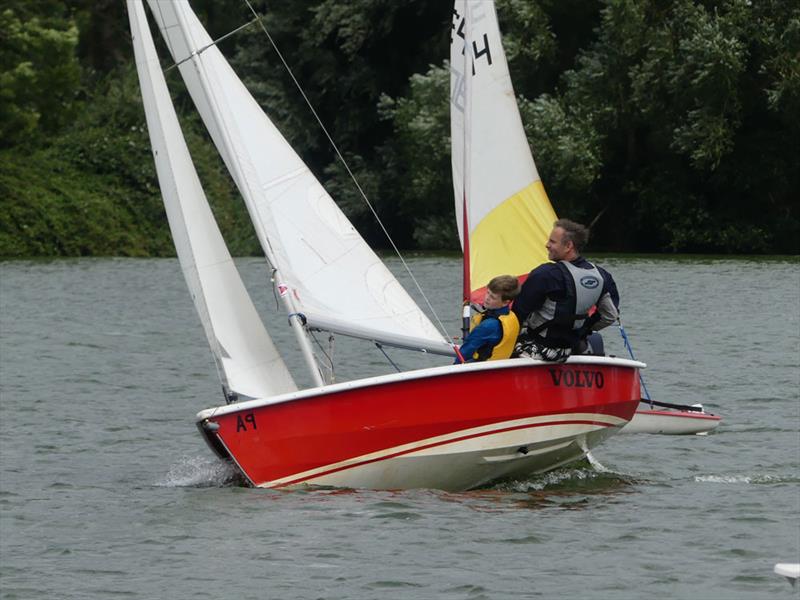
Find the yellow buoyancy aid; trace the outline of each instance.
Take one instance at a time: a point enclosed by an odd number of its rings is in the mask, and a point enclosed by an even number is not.
[[[513,351],[520,329],[519,322],[516,315],[513,311],[509,311],[510,313],[490,318],[497,318],[501,324],[503,335],[500,341],[491,349],[491,354],[483,360],[495,360],[506,359],[510,357]],[[484,319],[484,314],[478,313],[472,316],[470,326],[470,330],[474,329]],[[477,360],[481,360],[478,351],[473,354],[473,359]]]

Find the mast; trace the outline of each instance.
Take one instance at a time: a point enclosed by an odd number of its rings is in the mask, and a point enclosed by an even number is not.
[[[462,259],[463,271],[463,298],[462,321],[462,340],[466,337],[470,330],[471,314],[471,291],[470,272],[469,249],[469,237],[467,208],[466,189],[463,198],[462,230],[463,232],[463,255]]]
[[[289,316],[289,322],[298,342],[301,352],[316,386],[323,386],[324,382],[318,365],[315,358],[303,323],[303,319],[294,302],[291,291],[283,283],[272,248],[261,223],[257,216],[251,214],[251,218],[261,238],[265,242],[262,246],[268,261],[273,269],[273,278],[280,292],[280,297]],[[190,59],[197,73],[204,92],[209,99],[216,102],[215,96],[208,81],[208,76],[200,59],[200,51],[192,48]],[[219,130],[224,144],[230,156],[237,156],[230,138],[226,123],[217,110],[212,108],[211,112]],[[248,179],[243,175],[241,166],[238,160],[232,160],[230,165],[236,172],[233,177],[243,185],[248,186]],[[178,8],[175,12],[176,17],[185,36],[189,42],[189,27],[182,9]]]
[[[470,64],[471,48],[470,44],[471,16],[468,0],[464,5],[464,50],[463,54],[464,62],[463,68],[464,78],[464,109],[463,126],[462,187],[463,191],[462,208],[463,256],[463,299],[462,322],[462,340],[467,336],[470,330],[471,312],[471,293],[470,258],[468,204],[469,196],[469,188],[470,146],[469,141],[471,100],[470,102],[471,83]]]

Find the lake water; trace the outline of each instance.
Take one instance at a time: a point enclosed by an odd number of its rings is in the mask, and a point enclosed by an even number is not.
[[[244,488],[206,447],[192,422],[196,411],[222,403],[213,363],[175,260],[98,259],[0,263],[0,597],[9,599],[96,598],[643,598],[798,598],[787,582],[771,572],[775,563],[800,561],[800,269],[797,260],[607,258],[599,262],[613,273],[622,292],[624,321],[638,358],[650,365],[644,377],[655,400],[702,404],[725,418],[718,431],[703,438],[620,434],[594,451],[599,466],[583,464],[535,478],[471,492],[270,491]],[[452,333],[458,331],[460,263],[453,258],[411,258],[412,269]],[[244,258],[238,264],[278,342],[292,340],[284,317],[276,311],[263,262]],[[377,349],[337,339],[337,375],[346,378],[392,370]],[[427,358],[392,350],[391,357],[405,367],[424,365]],[[617,331],[605,331],[607,352],[625,355]],[[300,381],[304,379],[299,358],[293,353],[286,358]]]

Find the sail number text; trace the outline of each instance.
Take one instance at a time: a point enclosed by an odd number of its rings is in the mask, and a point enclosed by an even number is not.
[[[257,428],[255,417],[253,412],[242,415],[237,415],[237,421],[236,432],[238,433],[243,431],[256,430]]]

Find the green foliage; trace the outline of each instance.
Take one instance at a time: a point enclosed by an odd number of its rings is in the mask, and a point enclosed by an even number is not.
[[[778,0],[754,3],[739,0],[723,0],[718,2],[605,0],[594,36],[578,54],[573,68],[564,72],[558,94],[538,96],[530,105],[522,103],[537,160],[557,210],[588,219],[603,213],[593,238],[604,246],[622,249],[716,252],[765,251],[796,252],[800,223],[797,206],[798,168],[792,166],[792,138],[799,134],[797,115],[783,109],[796,106],[799,56],[797,41],[798,9]]]
[[[497,0],[498,14],[520,109],[539,172],[558,213],[589,222],[599,217],[593,233],[594,246],[617,250],[688,252],[800,252],[800,173],[796,148],[800,132],[800,5],[786,0]],[[164,255],[173,252],[156,183],[132,59],[124,3],[114,0],[6,0],[0,10],[0,255],[67,254]],[[456,248],[449,150],[448,51],[452,6],[449,0],[295,0],[286,3],[251,0],[313,106],[395,241],[405,248]],[[222,42],[221,48],[261,105],[371,244],[387,247],[385,236],[258,24]],[[181,119],[193,158],[226,239],[235,254],[259,252],[246,211],[196,115]],[[191,0],[214,38],[225,34],[253,17],[243,0]],[[196,114],[175,72],[169,74],[179,113]]]
[[[503,33],[503,47],[509,62],[526,67],[524,71],[533,72],[541,71],[542,67],[554,59],[557,47],[556,38],[548,17],[542,4],[523,0],[498,0],[497,5],[498,17]],[[519,78],[514,79],[520,83],[526,82],[521,71]]]
[[[542,179],[571,194],[580,194],[591,187],[599,177],[602,165],[600,153],[601,138],[587,116],[576,112],[572,107],[564,106],[551,96],[543,94],[531,102],[521,96],[518,102],[528,138],[535,143],[535,158],[540,166]]]
[[[431,249],[453,249],[459,247],[455,226],[453,192],[450,161],[449,100],[449,67],[432,67],[423,75],[415,75],[410,78],[410,89],[406,97],[394,99],[384,95],[378,106],[383,118],[392,123],[394,134],[382,149],[387,171],[395,175],[389,181],[390,198],[395,207],[393,214],[395,222],[404,222],[410,229],[410,236],[418,246]]]
[[[0,192],[3,198],[3,213],[0,222],[0,256],[11,257],[45,255],[54,256],[109,255],[142,256],[168,254],[170,241],[167,231],[159,231],[159,223],[140,214],[139,208],[146,197],[140,193],[132,193],[112,177],[93,175],[88,177],[52,150],[40,150],[28,156],[8,149],[3,152],[0,170]]]
[[[297,0],[291,3],[270,3],[264,24],[323,123],[341,148],[367,158],[391,131],[381,120],[376,107],[382,94],[394,95],[407,90],[409,76],[425,68],[431,58],[445,56],[449,32],[444,25],[449,23],[451,8],[447,3],[427,3],[420,0],[352,0],[345,3],[332,0]],[[303,98],[260,28],[253,26],[238,36],[236,50],[229,53],[237,72],[290,142],[296,145],[315,171],[320,172],[333,161],[331,149]]]
[[[780,11],[775,17],[775,22],[767,25],[768,31],[759,41],[764,47],[766,56],[759,72],[767,77],[766,94],[770,110],[786,119],[787,123],[796,131],[800,120],[800,8],[795,7],[792,11]]]
[[[665,114],[680,115],[680,122],[670,121],[672,149],[688,157],[698,170],[714,170],[732,149],[736,130],[739,126],[742,106],[738,90],[746,66],[745,45],[736,35],[736,30],[720,16],[711,14],[701,6],[684,3],[678,5],[662,26],[652,28],[655,43],[650,46],[641,61],[631,66],[632,96],[634,104],[644,116],[658,124],[657,117]]]
[[[0,196],[4,201],[0,216],[0,256],[60,255],[65,256],[95,255],[154,256],[175,255],[157,182],[134,68],[130,66],[102,83],[103,93],[97,95],[71,127],[52,140],[50,146],[27,153],[20,148],[5,150],[0,161]],[[219,158],[199,133],[199,123],[190,121],[183,124],[190,150],[217,218],[233,252],[243,254],[255,253],[258,247],[246,212],[236,196]]]
[[[0,148],[28,142],[35,133],[49,134],[70,121],[75,111],[75,98],[79,83],[79,64],[75,55],[79,32],[73,20],[65,16],[63,4],[55,0],[38,3],[39,14],[32,12],[30,4],[21,0],[13,0],[4,4],[0,11],[0,36],[3,40],[0,50]]]
[[[408,78],[447,51],[452,7],[447,3],[432,3],[419,0],[355,0],[345,3],[328,0],[301,0],[288,4],[271,3],[264,22],[324,125],[346,157],[365,192],[396,242],[405,247],[415,246],[416,221],[425,221],[418,209],[420,195],[407,176],[415,171],[399,157],[408,155],[405,148],[394,147],[395,132],[392,119],[385,114],[384,98],[403,97],[413,85]],[[295,147],[368,241],[388,248],[386,237],[319,127],[304,100],[261,31],[254,27],[241,37],[233,61],[235,69],[290,143]],[[445,183],[446,194],[427,204],[439,207],[439,202],[452,206],[448,156],[445,169],[435,175]],[[429,108],[445,117],[443,135],[449,135],[447,85],[436,98],[437,106]],[[446,138],[437,141],[444,147]]]

